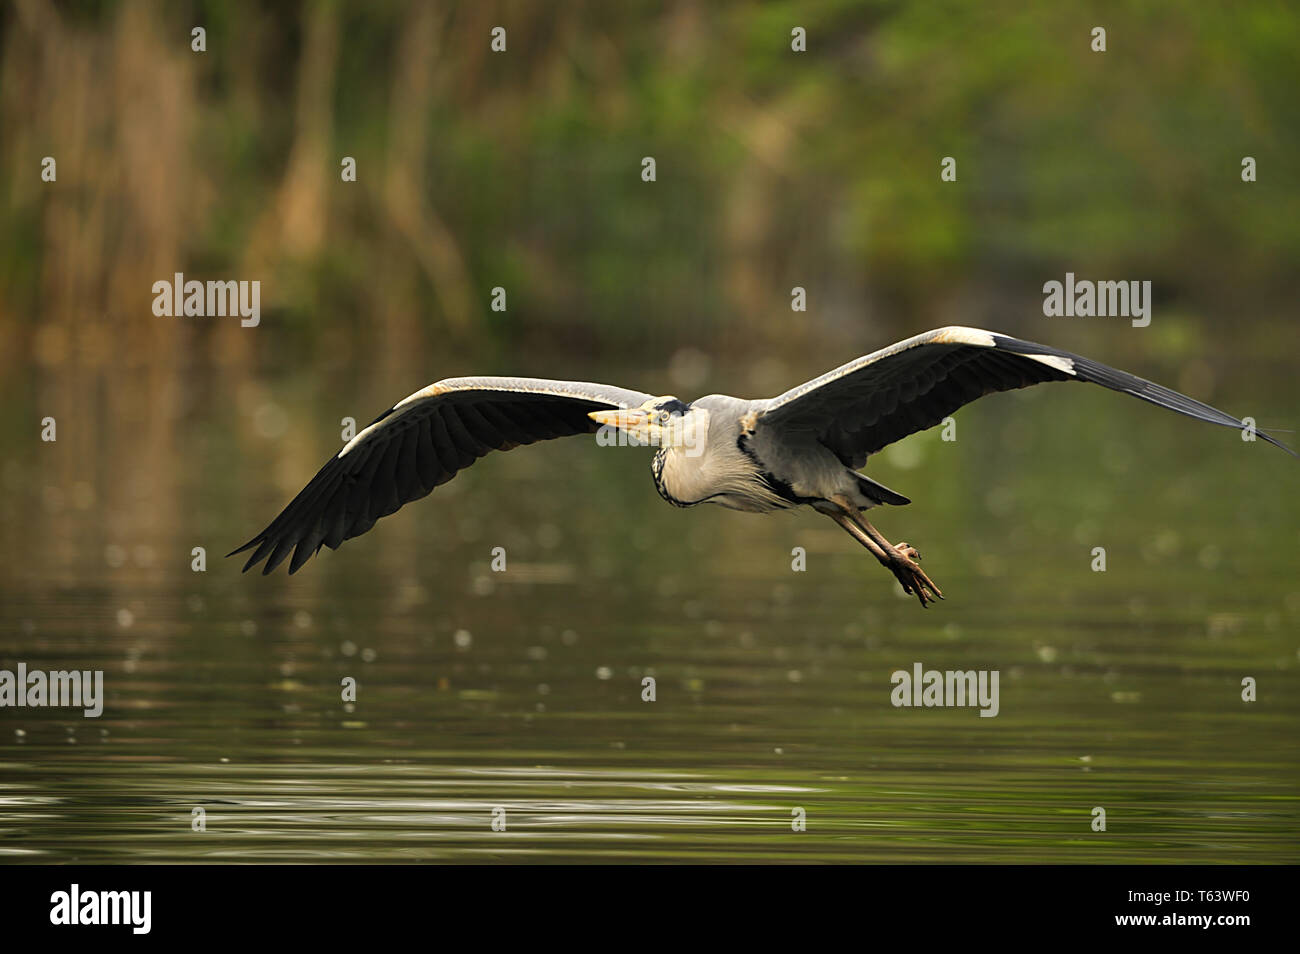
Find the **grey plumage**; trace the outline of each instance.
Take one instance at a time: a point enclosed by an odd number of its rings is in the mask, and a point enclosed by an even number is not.
[[[889,544],[859,513],[875,505],[906,505],[908,499],[857,472],[873,452],[934,424],[981,395],[1052,381],[1072,380],[1099,384],[1208,423],[1244,429],[1243,421],[1172,390],[1068,352],[978,329],[951,326],[919,335],[856,360],[771,399],[753,401],[713,394],[690,403],[602,384],[508,377],[455,378],[437,382],[403,400],[380,416],[331,459],[267,528],[231,555],[253,548],[244,570],[264,560],[267,574],[292,554],[290,574],[323,546],[333,549],[370,529],[376,520],[425,495],[491,451],[615,426],[646,442],[661,445],[651,467],[656,487],[665,499],[681,507],[707,502],[755,513],[806,505],[830,516],[874,554],[923,605],[941,593],[915,563],[916,551],[905,544]],[[1268,434],[1258,436],[1292,453]]]

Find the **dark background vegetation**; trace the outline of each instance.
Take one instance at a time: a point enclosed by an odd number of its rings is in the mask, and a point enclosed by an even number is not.
[[[1216,352],[1268,354],[1290,330],[1300,248],[1300,126],[1295,119],[1300,17],[1290,4],[776,3],[106,3],[16,1],[3,9],[0,302],[3,368],[73,366],[99,379],[212,363],[228,368],[421,369],[427,379],[472,369],[595,374],[608,360],[660,368],[682,347],[749,357],[807,355],[797,374],[943,322],[974,323],[1073,344],[1104,339],[1105,354],[1214,358]],[[1082,277],[1152,279],[1157,295],[1154,327],[1138,336],[1118,322],[1078,329],[1041,317],[1042,283],[1069,270]],[[195,278],[261,279],[265,319],[256,332],[227,323],[154,318],[150,285],[177,270]],[[41,156],[58,159],[58,183],[39,181]],[[1242,156],[1258,159],[1259,183],[1240,182]],[[489,31],[507,27],[508,53],[489,52]],[[808,313],[790,312],[793,285],[808,288]],[[340,182],[339,160],[356,157],[360,181]],[[941,157],[957,158],[958,182],[940,183]],[[207,53],[190,52],[191,26],[207,28]],[[809,52],[790,52],[790,29],[807,29]],[[1107,27],[1108,53],[1091,52],[1089,31]],[[640,181],[641,157],[657,158],[658,182]],[[507,288],[507,312],[488,309],[491,287]]]

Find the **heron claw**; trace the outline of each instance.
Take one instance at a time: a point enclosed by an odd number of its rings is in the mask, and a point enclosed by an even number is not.
[[[916,553],[915,549],[905,544],[901,543],[895,546],[897,557],[890,561],[890,568],[906,593],[915,595],[923,608],[937,599],[944,599],[943,594],[928,576],[913,560],[912,554]]]

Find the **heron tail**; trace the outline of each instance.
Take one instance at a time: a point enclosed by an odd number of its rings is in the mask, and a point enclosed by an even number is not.
[[[887,504],[899,506],[910,504],[910,499],[886,487],[855,471],[849,471],[857,481],[860,492],[867,497],[879,504]]]

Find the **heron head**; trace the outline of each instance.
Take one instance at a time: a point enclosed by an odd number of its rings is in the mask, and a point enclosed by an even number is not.
[[[661,396],[652,398],[636,408],[589,412],[588,416],[609,433],[618,431],[628,435],[628,443],[665,447],[693,447],[696,443],[696,422],[692,416],[692,408],[674,396]]]

